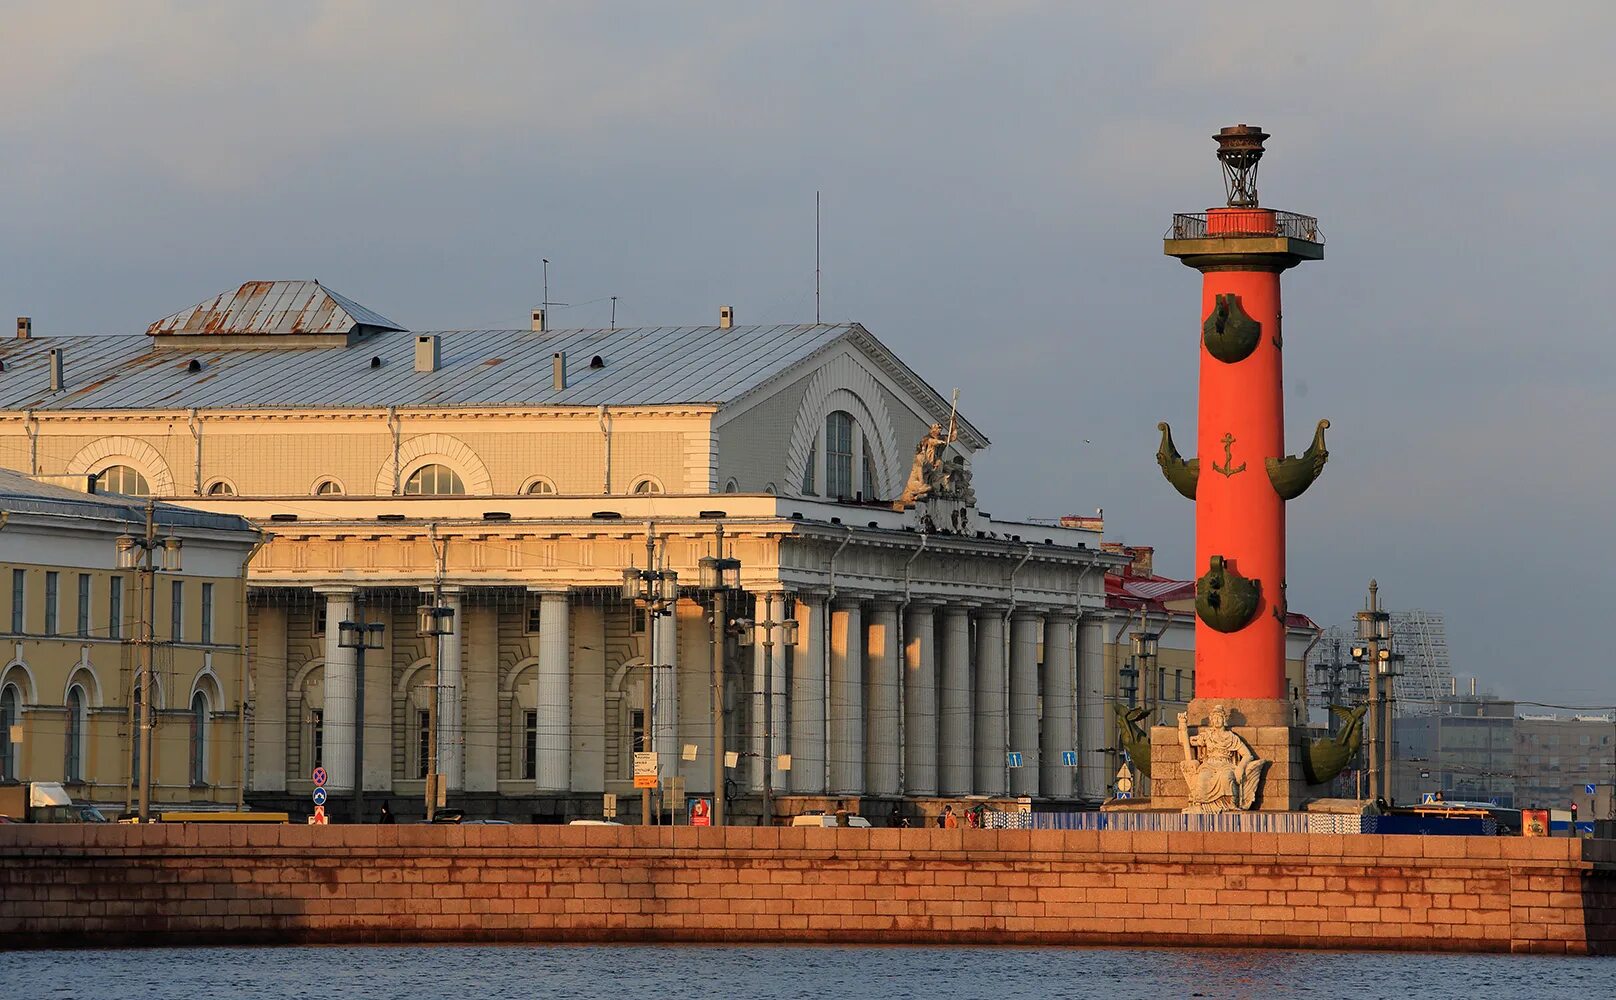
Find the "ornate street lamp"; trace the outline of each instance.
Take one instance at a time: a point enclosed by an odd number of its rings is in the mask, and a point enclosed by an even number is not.
[[[130,641],[140,647],[140,653],[136,689],[140,699],[135,737],[139,763],[138,774],[131,774],[131,783],[138,785],[138,815],[141,822],[149,822],[152,766],[152,692],[156,575],[159,571],[173,573],[181,572],[182,539],[172,535],[159,538],[156,533],[154,498],[146,501],[144,535],[122,534],[115,539],[116,567],[121,570],[137,572],[140,576],[143,596],[138,633]],[[156,556],[161,552],[161,566]]]
[[[354,822],[364,822],[363,793],[363,778],[365,723],[365,651],[381,649],[385,625],[379,622],[366,623],[362,597],[357,603],[355,609],[360,621],[339,621],[339,647],[354,650],[356,655],[356,704],[357,732],[355,742],[354,773]]]
[[[434,604],[418,606],[417,636],[428,639],[427,643],[433,688],[428,707],[428,727],[429,761],[425,794],[427,823],[434,821],[442,780],[438,772],[438,698],[441,687],[439,641],[442,636],[452,634],[454,629],[454,609]]]

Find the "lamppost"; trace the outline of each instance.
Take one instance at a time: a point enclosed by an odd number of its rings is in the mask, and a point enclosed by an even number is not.
[[[654,663],[658,652],[656,618],[673,612],[679,596],[678,578],[676,571],[652,569],[656,562],[655,527],[653,523],[647,525],[647,568],[643,570],[631,566],[623,570],[622,596],[625,601],[643,603],[647,617],[647,638],[649,649],[645,665],[645,675],[642,680],[642,703],[644,707],[644,745],[647,750],[654,750],[655,691],[654,684]],[[641,788],[641,825],[650,825],[651,788]],[[658,757],[658,773],[659,785],[661,763]]]
[[[428,701],[428,765],[425,795],[425,811],[427,823],[433,822],[438,801],[444,789],[440,788],[442,779],[438,772],[439,759],[437,734],[438,724],[438,696],[441,688],[440,665],[440,638],[454,632],[454,609],[441,605],[441,590],[434,594],[435,603],[418,606],[417,636],[426,638],[432,682],[432,694]]]
[[[782,644],[795,645],[798,638],[798,622],[794,619],[774,620],[774,594],[765,595],[765,613],[763,619],[743,623],[751,627],[743,629],[739,637],[739,645],[746,647],[754,644],[753,628],[762,628],[764,635],[763,704],[763,779],[764,821],[769,827],[773,825],[774,813],[772,773],[775,765],[773,746],[773,662],[774,631],[779,628]],[[784,613],[783,601],[780,613]]]
[[[353,822],[364,822],[363,790],[364,742],[366,728],[365,715],[365,654],[367,650],[378,650],[382,648],[382,637],[385,627],[383,623],[367,623],[362,595],[356,598],[355,614],[359,621],[339,621],[339,644],[341,648],[354,650],[356,654],[356,733],[354,763],[354,779]]]
[[[139,709],[137,744],[138,773],[131,776],[138,784],[138,815],[141,822],[149,822],[152,763],[152,678],[155,640],[154,634],[156,575],[159,571],[156,554],[161,551],[161,571],[177,573],[181,568],[180,552],[183,540],[173,535],[158,539],[155,525],[155,499],[147,499],[144,536],[122,534],[116,540],[116,565],[121,570],[135,570],[140,576],[142,588],[141,619],[138,634],[131,641],[140,647],[137,686]]]
[[[1387,694],[1382,683],[1389,687],[1391,674],[1383,671],[1382,662],[1389,661],[1391,654],[1390,614],[1380,607],[1378,596],[1378,582],[1372,579],[1369,585],[1368,607],[1356,613],[1359,644],[1352,647],[1351,654],[1355,662],[1366,665],[1369,682],[1370,717],[1368,766],[1370,783],[1369,799],[1378,802],[1389,789],[1383,786],[1389,785],[1389,719],[1382,719]],[[1388,748],[1384,762],[1380,754],[1383,740]]]
[[[1143,703],[1151,707],[1155,724],[1161,724],[1162,678],[1157,672],[1156,662],[1158,656],[1160,632],[1151,632],[1142,625],[1140,629],[1134,630],[1130,634],[1136,673],[1142,675]],[[1152,677],[1156,679],[1155,701],[1150,702],[1150,682]]]
[[[724,760],[724,655],[728,593],[740,587],[741,560],[723,555],[723,527],[721,523],[716,528],[716,556],[702,558],[699,563],[699,586],[710,593],[711,724],[713,800],[712,823],[717,827],[725,824]]]

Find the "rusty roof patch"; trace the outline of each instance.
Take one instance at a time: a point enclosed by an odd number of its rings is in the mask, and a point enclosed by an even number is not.
[[[286,334],[346,334],[361,328],[367,331],[402,330],[402,326],[314,281],[252,281],[150,324],[147,335],[180,336],[269,335]]]

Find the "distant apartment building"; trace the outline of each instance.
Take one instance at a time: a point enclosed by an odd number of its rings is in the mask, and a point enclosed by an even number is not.
[[[1432,714],[1395,720],[1393,736],[1394,759],[1392,789],[1395,804],[1418,803],[1425,794],[1439,794],[1447,801],[1492,802],[1506,807],[1518,804],[1515,702],[1481,694],[1439,698]]]
[[[1515,721],[1514,738],[1517,803],[1544,808],[1567,808],[1573,803],[1578,804],[1579,820],[1616,819],[1612,814],[1612,786],[1616,779],[1616,716],[1606,714],[1565,717],[1546,715],[1524,715]]]

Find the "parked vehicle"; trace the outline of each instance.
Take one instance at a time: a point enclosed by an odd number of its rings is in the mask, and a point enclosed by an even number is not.
[[[18,784],[0,786],[0,816],[14,822],[53,823],[105,823],[110,821],[93,805],[74,803],[59,782],[26,782]]]
[[[809,813],[792,817],[791,827],[822,827],[831,828],[839,826],[836,814],[822,813]],[[866,818],[853,814],[847,814],[847,827],[852,828],[870,828],[871,824]]]

